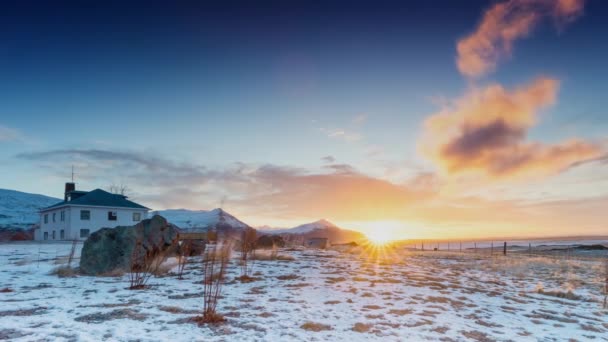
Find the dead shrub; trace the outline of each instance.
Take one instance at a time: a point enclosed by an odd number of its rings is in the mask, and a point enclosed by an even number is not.
[[[215,245],[206,252],[203,259],[203,312],[201,316],[197,316],[194,320],[200,324],[213,324],[225,321],[224,317],[216,312],[218,301],[221,297],[221,291],[224,284],[226,268],[229,262],[232,247],[227,241],[219,245]]]
[[[319,323],[312,322],[308,321],[310,322],[306,322],[300,326],[300,328],[309,331],[317,332],[329,330],[333,330],[331,326]]]
[[[241,239],[239,247],[240,255],[240,259],[241,277],[244,279],[250,279],[249,275],[252,273],[253,265],[254,258],[250,257],[255,254],[256,243],[257,239],[257,231],[254,229],[249,227],[244,229],[241,235]]]
[[[190,243],[183,243],[183,239],[179,241],[180,249],[180,254],[178,260],[178,279],[182,280],[183,278],[183,272],[185,268],[187,261],[187,256],[190,255]]]
[[[147,282],[152,275],[161,275],[166,273],[170,270],[161,268],[161,266],[166,259],[166,251],[161,250],[160,246],[154,245],[147,249],[143,244],[141,240],[136,241],[136,242],[131,255],[130,266],[130,285],[129,289],[134,290],[145,289],[147,286]]]
[[[608,256],[605,261],[604,259],[604,278],[605,276],[604,283],[604,309],[608,308]]]

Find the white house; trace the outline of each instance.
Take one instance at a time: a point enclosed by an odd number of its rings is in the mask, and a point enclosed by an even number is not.
[[[129,226],[137,223],[146,218],[150,209],[127,199],[127,196],[112,193],[99,189],[88,192],[75,190],[75,183],[66,183],[64,201],[40,210],[40,224],[35,233],[35,240],[62,240],[85,239],[92,233],[104,227]]]

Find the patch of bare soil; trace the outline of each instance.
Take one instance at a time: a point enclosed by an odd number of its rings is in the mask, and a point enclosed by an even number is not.
[[[300,326],[300,328],[308,331],[319,332],[321,331],[332,330],[331,326],[320,323],[310,322],[306,322]]]
[[[300,278],[301,277],[295,274],[290,274],[288,275],[281,275],[276,277],[276,279],[284,281],[285,280],[295,280]]]
[[[36,307],[38,308],[24,309],[16,310],[0,311],[0,316],[28,316],[41,315],[45,313],[47,308],[45,307]]]
[[[356,332],[363,333],[370,331],[373,326],[372,324],[356,323],[352,328],[351,330]]]
[[[26,336],[31,335],[31,333],[27,333],[19,330],[13,329],[3,329],[1,330],[0,331],[0,340],[10,340],[20,338]]]
[[[408,315],[412,313],[414,311],[410,309],[390,309],[388,313],[393,315],[400,316]]]
[[[141,321],[145,320],[148,316],[146,315],[130,309],[119,309],[104,313],[100,312],[81,316],[75,318],[76,321],[81,322],[93,323],[97,324],[117,319],[129,319]]]
[[[176,314],[195,314],[199,312],[196,310],[187,310],[179,307],[173,306],[161,306],[157,308],[162,311],[171,313]]]
[[[495,340],[491,338],[485,333],[475,330],[471,330],[473,331],[461,331],[462,335],[472,340],[480,342],[494,342]]]

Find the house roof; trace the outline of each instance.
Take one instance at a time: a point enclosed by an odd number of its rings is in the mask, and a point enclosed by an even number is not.
[[[43,209],[42,211],[66,205],[98,206],[143,209],[150,209],[146,207],[131,201],[126,198],[126,196],[115,194],[99,189],[96,189],[70,201],[63,201]]]

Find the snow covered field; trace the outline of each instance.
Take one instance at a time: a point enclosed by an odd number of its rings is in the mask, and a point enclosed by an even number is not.
[[[279,251],[283,255],[292,255],[296,260],[255,261],[253,272],[258,281],[244,284],[233,280],[240,274],[236,260],[232,262],[218,311],[229,319],[222,325],[201,327],[189,321],[202,309],[200,261],[193,258],[187,268],[184,281],[171,274],[150,280],[151,288],[144,290],[128,290],[128,276],[59,278],[49,272],[63,262],[70,249],[70,243],[40,244],[0,244],[0,340],[31,341],[148,341],[281,341],[294,340],[317,341],[359,341],[368,340],[401,341],[441,340],[450,341],[483,341],[502,340],[525,341],[548,340],[608,340],[608,311],[602,309],[604,270],[601,260],[561,260],[548,257],[497,256],[493,258],[440,252],[423,252],[387,251],[384,258],[376,259],[356,253],[340,253],[333,251],[303,250]]]

